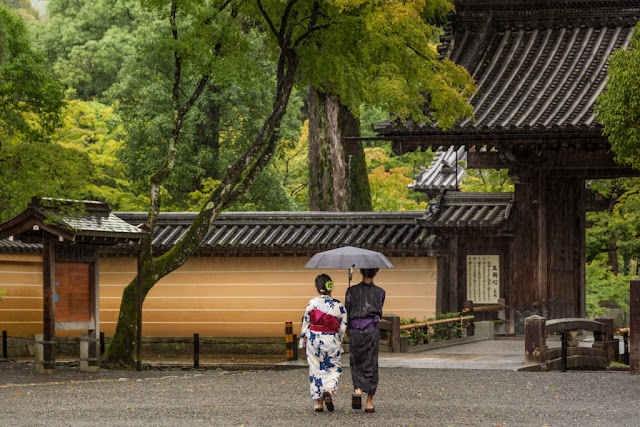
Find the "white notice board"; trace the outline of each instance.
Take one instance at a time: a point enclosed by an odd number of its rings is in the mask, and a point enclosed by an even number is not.
[[[474,304],[497,303],[500,297],[500,263],[499,255],[467,255],[467,300],[471,300]]]

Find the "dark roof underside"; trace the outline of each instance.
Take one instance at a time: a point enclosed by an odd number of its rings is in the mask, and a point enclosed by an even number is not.
[[[475,121],[465,120],[446,132],[435,126],[391,121],[380,124],[376,129],[380,134],[394,136],[481,136],[486,135],[538,139],[576,136],[601,138],[601,126],[593,119],[596,96],[605,88],[608,57],[617,49],[627,46],[640,11],[640,1],[508,1],[465,0],[456,2],[457,14],[447,26],[440,52],[465,67],[477,82],[478,92],[472,99]]]

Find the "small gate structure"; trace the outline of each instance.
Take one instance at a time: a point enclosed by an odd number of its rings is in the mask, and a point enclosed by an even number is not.
[[[134,245],[150,233],[129,224],[112,214],[108,204],[103,202],[54,199],[34,197],[26,210],[17,216],[0,225],[0,239],[18,240],[28,243],[42,243],[43,284],[42,293],[43,317],[43,334],[36,335],[36,374],[55,374],[55,348],[56,330],[78,330],[87,332],[81,333],[80,358],[80,371],[97,372],[100,366],[99,339],[99,252],[103,248],[124,244]],[[142,321],[140,297],[138,307],[138,322]],[[140,334],[140,323],[138,323],[138,334]]]
[[[525,362],[539,364],[542,370],[591,369],[603,369],[608,367],[615,358],[618,341],[613,338],[614,333],[613,318],[609,317],[599,317],[594,320],[578,318],[568,318],[548,320],[542,317],[535,315],[527,318],[525,322]],[[591,347],[580,347],[576,338],[577,332],[581,330],[593,332],[594,342]],[[562,336],[562,347],[548,348],[547,343],[547,335],[559,332]]]

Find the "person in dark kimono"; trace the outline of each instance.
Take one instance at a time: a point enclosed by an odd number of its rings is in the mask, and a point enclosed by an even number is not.
[[[378,384],[378,360],[380,332],[377,327],[381,319],[385,295],[385,290],[373,284],[373,279],[377,273],[378,269],[360,269],[363,278],[361,283],[347,289],[345,300],[345,307],[347,311],[347,324],[349,331],[350,366],[354,390],[352,398],[352,409],[361,409],[362,401],[362,392],[367,393],[365,412],[374,412],[373,400]]]

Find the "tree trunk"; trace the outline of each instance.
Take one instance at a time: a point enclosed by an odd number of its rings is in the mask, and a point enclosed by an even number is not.
[[[310,86],[309,91],[309,182],[314,184],[309,186],[310,211],[362,211],[373,210],[363,147],[361,142],[350,141],[344,142],[343,137],[360,137],[359,120],[333,94],[318,91]]]
[[[295,79],[298,61],[293,51],[281,52],[278,64],[278,76],[272,111],[250,146],[231,167],[227,168],[222,181],[212,193],[185,234],[168,252],[157,258],[152,257],[151,241],[147,241],[142,267],[143,287],[143,301],[147,294],[160,279],[181,266],[199,249],[201,243],[220,211],[228,207],[251,187],[255,180],[270,161],[277,145],[281,120],[285,114]],[[120,312],[114,336],[105,354],[106,363],[132,364],[135,345],[137,315],[136,311],[137,291],[135,277],[124,290],[120,308]],[[152,204],[146,224],[149,229],[153,230],[159,214],[159,204],[152,199]],[[160,187],[156,181],[155,187]],[[152,196],[154,189],[152,184]]]

